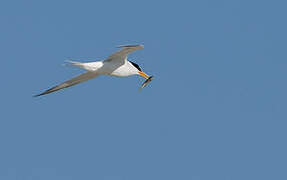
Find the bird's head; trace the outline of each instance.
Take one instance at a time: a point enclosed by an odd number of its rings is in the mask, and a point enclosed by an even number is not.
[[[143,78],[148,79],[150,76],[143,72],[139,65],[131,61],[129,61],[137,70],[138,71],[138,75],[142,76]]]

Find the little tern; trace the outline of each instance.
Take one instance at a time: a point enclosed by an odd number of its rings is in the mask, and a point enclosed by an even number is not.
[[[86,72],[60,84],[53,87],[39,94],[35,95],[35,97],[44,95],[66,88],[73,86],[82,82],[84,82],[97,77],[100,75],[105,75],[123,77],[135,75],[139,75],[147,80],[150,76],[143,72],[139,66],[135,63],[127,59],[128,54],[134,51],[139,50],[145,47],[142,45],[127,45],[125,46],[119,46],[121,49],[110,56],[106,59],[102,61],[89,62],[85,63],[80,62],[70,61],[71,65],[79,67],[87,71]]]

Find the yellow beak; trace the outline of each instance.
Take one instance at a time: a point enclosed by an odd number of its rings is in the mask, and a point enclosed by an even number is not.
[[[139,71],[139,75],[146,79],[150,78],[148,77],[150,76],[145,73],[141,71]]]

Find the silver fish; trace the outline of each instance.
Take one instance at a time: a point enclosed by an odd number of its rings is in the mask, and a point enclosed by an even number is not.
[[[149,83],[153,80],[153,76],[151,76],[147,79],[146,80],[143,84],[142,84],[140,89],[142,89]]]

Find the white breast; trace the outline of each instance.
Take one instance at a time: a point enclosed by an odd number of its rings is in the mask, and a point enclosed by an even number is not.
[[[81,63],[81,67],[89,71],[95,71],[100,74],[102,74],[116,76],[122,77],[134,75],[138,74],[138,70],[128,61],[124,61],[124,65],[122,62],[114,61],[96,61],[98,62]]]
[[[113,70],[112,71],[109,75],[122,77],[134,75],[138,74],[138,70],[130,63],[127,60],[125,63],[119,66]]]

